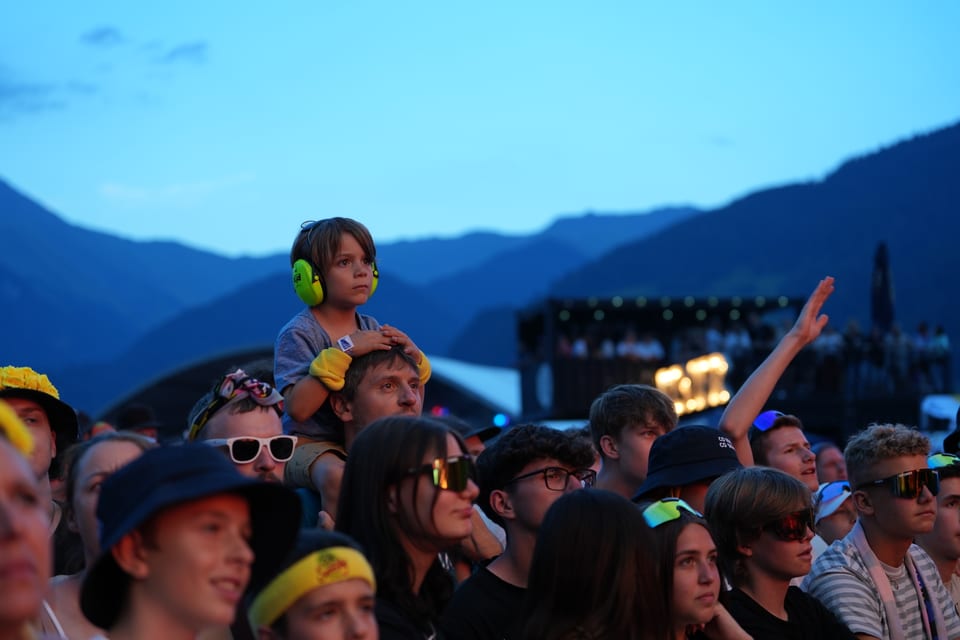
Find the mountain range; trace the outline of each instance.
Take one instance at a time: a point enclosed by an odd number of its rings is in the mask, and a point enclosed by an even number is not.
[[[806,295],[823,275],[835,275],[838,289],[826,308],[838,326],[853,317],[868,325],[872,257],[879,241],[888,244],[895,284],[897,320],[908,330],[921,320],[944,325],[949,335],[960,336],[960,302],[952,296],[951,273],[956,273],[960,257],[952,247],[960,226],[960,123],[849,160],[820,180],[760,190],[713,210],[677,207],[648,212],[568,214],[538,233],[521,235],[478,232],[452,238],[430,238],[377,245],[382,283],[363,311],[406,330],[427,353],[511,367],[516,353],[515,313],[543,297]],[[0,308],[6,309],[0,341],[3,364],[27,364],[48,372],[68,400],[94,414],[148,382],[190,363],[242,349],[270,347],[278,329],[301,307],[291,288],[287,254],[255,258],[230,258],[168,242],[138,242],[76,227],[0,180]]]

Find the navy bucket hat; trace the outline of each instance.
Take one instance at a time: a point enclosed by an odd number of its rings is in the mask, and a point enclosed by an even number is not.
[[[729,471],[742,467],[732,442],[716,428],[702,425],[691,425],[678,428],[656,439],[650,450],[647,477],[633,498],[634,502],[643,501],[648,493],[657,489],[682,486],[719,477]]]
[[[112,549],[126,535],[166,508],[224,493],[239,495],[247,500],[250,510],[252,536],[249,544],[255,556],[248,589],[270,576],[292,547],[297,535],[300,518],[300,503],[295,494],[282,486],[242,476],[220,452],[203,444],[192,443],[179,446],[162,446],[148,451],[109,477],[103,484],[97,508],[97,517],[100,527],[100,555],[85,575],[80,596],[81,611],[93,624],[106,629],[114,624],[125,604],[130,578],[114,560]]]

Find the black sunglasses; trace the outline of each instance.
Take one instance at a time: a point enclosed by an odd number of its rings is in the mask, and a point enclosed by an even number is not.
[[[768,531],[778,538],[784,541],[801,541],[807,537],[809,528],[811,535],[814,530],[815,517],[813,509],[808,508],[789,514],[760,527],[764,531]]]
[[[271,437],[240,437],[203,440],[209,446],[226,446],[233,462],[239,464],[250,463],[258,457],[262,448],[266,446],[272,458],[277,462],[285,462],[292,458],[297,440],[297,436],[287,435],[279,435]]]
[[[860,490],[871,487],[887,485],[892,495],[899,498],[914,499],[919,498],[925,486],[934,497],[939,493],[939,474],[935,469],[926,468],[904,472],[880,479],[860,484],[856,489]]]
[[[467,489],[470,480],[477,481],[477,470],[472,456],[465,455],[446,459],[438,458],[427,464],[406,470],[408,475],[430,474],[431,482],[435,487],[456,492],[461,492]]]

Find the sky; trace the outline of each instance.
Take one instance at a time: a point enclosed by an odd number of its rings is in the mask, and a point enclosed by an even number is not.
[[[481,3],[425,1],[129,2],[4,1],[0,26],[0,178],[77,225],[136,239],[171,239],[226,255],[263,255],[288,249],[302,221],[341,215],[364,221],[378,242],[460,234],[474,229],[530,234],[560,216],[594,212],[638,212],[678,203],[713,208],[761,187],[821,178],[846,159],[960,121],[960,2],[825,1],[785,2],[490,0]]]

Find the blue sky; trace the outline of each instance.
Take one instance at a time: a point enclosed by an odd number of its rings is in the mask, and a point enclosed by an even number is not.
[[[138,239],[166,238],[231,255],[286,251],[301,221],[342,214],[365,222],[379,242],[488,229],[524,233],[542,228],[559,215],[595,211],[638,211],[682,202],[710,208],[763,186],[822,177],[842,160],[960,120],[960,2],[645,2],[635,1],[393,2],[58,2],[6,2],[0,24],[0,177],[76,224]]]

